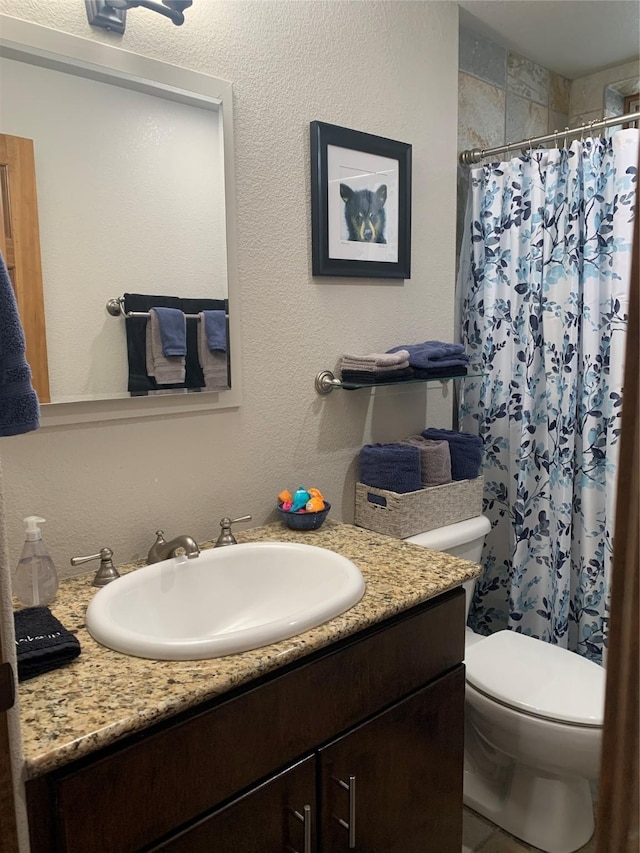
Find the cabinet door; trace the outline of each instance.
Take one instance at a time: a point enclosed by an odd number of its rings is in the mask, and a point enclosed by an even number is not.
[[[177,836],[153,848],[164,853],[266,853],[316,853],[316,782],[315,777],[316,757],[312,756],[286,770],[210,815]]]
[[[340,853],[352,850],[367,853],[460,853],[462,842],[463,722],[464,714],[464,670],[462,666],[320,750],[322,811],[320,845],[322,853]]]

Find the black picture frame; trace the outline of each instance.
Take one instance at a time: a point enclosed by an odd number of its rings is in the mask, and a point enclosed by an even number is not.
[[[313,276],[344,276],[409,279],[411,263],[411,182],[412,148],[409,144],[314,120],[310,125],[311,171],[312,271]]]

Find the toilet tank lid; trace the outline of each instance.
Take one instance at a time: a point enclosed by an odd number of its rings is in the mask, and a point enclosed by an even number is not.
[[[511,630],[501,630],[465,650],[466,679],[469,684],[498,701],[524,713],[560,722],[596,727],[603,726],[606,671],[594,662],[562,648]]]
[[[491,528],[491,524],[487,516],[479,515],[463,521],[437,528],[409,537],[405,541],[438,551],[445,551],[451,548],[463,545],[485,536]]]

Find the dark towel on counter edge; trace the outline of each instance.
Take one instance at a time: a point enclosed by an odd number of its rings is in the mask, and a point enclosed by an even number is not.
[[[67,664],[79,656],[81,649],[78,639],[69,631],[60,622],[51,612],[49,608],[44,606],[33,606],[14,612],[15,638],[18,669],[18,680],[22,681]]]
[[[31,370],[25,358],[25,338],[10,277],[3,257],[0,254],[0,436],[20,435],[39,428],[39,402],[31,381]]]
[[[187,388],[191,390],[198,390],[204,388],[205,384],[203,372],[199,362],[197,336],[199,320],[186,318],[187,353],[185,362],[186,372],[184,383],[159,386],[155,379],[147,375],[146,366],[146,330],[147,318],[125,318],[129,369],[128,390],[132,396],[143,396],[158,388],[169,389]],[[124,293],[124,311],[139,311],[148,312],[150,308],[158,306],[178,308],[186,314],[197,314],[204,310],[227,310],[227,301],[215,299],[197,299]]]

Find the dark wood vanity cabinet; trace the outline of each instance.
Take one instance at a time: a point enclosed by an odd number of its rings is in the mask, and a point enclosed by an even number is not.
[[[456,589],[354,635],[201,708],[125,740],[88,758],[26,784],[33,853],[124,853],[128,851],[161,851],[169,853],[340,853],[355,850],[364,853],[459,853],[462,843],[462,784],[464,687],[464,594]]]

